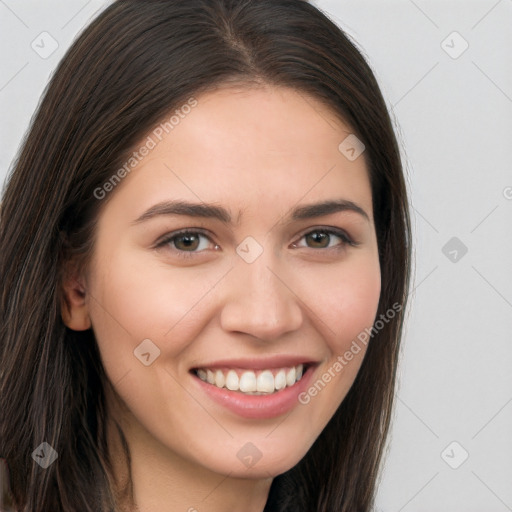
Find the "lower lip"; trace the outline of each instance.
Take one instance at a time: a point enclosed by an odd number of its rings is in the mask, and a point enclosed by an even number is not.
[[[299,394],[303,392],[307,389],[315,367],[312,365],[306,370],[301,379],[292,386],[268,395],[249,395],[223,388],[219,388],[202,380],[193,373],[193,377],[203,391],[215,402],[241,417],[252,419],[265,419],[277,417],[288,412],[300,403],[298,399]]]

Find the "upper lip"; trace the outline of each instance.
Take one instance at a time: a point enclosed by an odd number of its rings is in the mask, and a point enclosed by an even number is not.
[[[277,355],[272,357],[260,358],[246,358],[226,359],[207,362],[195,366],[193,369],[204,368],[220,368],[224,367],[231,368],[237,368],[251,370],[259,370],[281,368],[297,366],[300,364],[306,365],[317,364],[318,361],[313,358],[307,356],[287,355]]]

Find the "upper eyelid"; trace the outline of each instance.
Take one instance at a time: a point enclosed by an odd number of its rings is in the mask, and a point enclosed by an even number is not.
[[[355,242],[352,236],[344,229],[336,227],[322,226],[317,226],[319,227],[309,228],[300,232],[297,236],[303,237],[311,233],[316,232],[320,232],[324,231],[337,236],[344,236],[350,240]]]
[[[158,238],[154,245],[157,246],[161,244],[169,241],[178,236],[186,234],[200,234],[208,238],[213,242],[212,237],[206,229],[202,228],[184,228],[169,232],[165,234]]]

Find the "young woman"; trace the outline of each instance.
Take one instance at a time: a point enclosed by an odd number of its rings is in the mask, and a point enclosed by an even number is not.
[[[363,512],[371,509],[390,420],[400,338],[409,280],[410,232],[406,191],[398,148],[388,113],[372,71],[346,35],[316,8],[303,0],[116,0],[83,32],[60,64],[46,92],[4,192],[0,222],[1,341],[0,451],[10,474],[12,510],[28,512],[217,511]]]

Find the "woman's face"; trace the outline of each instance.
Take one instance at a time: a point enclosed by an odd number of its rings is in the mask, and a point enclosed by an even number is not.
[[[340,405],[353,382],[365,354],[365,344],[353,345],[359,334],[374,323],[380,292],[380,271],[372,208],[372,196],[364,154],[354,160],[354,152],[338,149],[351,131],[323,104],[289,88],[225,88],[197,97],[197,105],[166,132],[160,128],[148,134],[156,144],[113,190],[98,220],[94,254],[85,280],[87,316],[92,325],[107,375],[126,407],[122,422],[129,440],[146,442],[148,450],[219,473],[242,477],[265,477],[282,473],[299,462]]]

